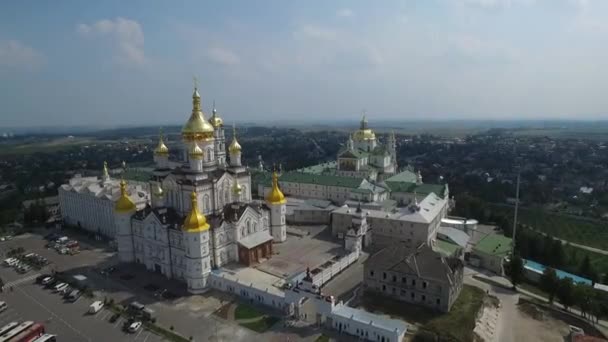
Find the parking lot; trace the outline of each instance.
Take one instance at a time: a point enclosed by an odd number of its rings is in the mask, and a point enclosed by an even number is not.
[[[51,289],[47,289],[35,282],[31,275],[21,281],[13,283],[13,290],[5,290],[0,296],[1,300],[7,302],[9,308],[0,314],[0,327],[12,321],[22,321],[31,320],[43,323],[48,332],[57,335],[59,340],[64,341],[138,341],[147,342],[162,341],[160,337],[148,331],[141,329],[133,334],[121,331],[125,319],[121,317],[113,323],[108,322],[113,312],[103,308],[95,314],[88,314],[89,307],[93,300],[83,296],[73,303],[64,300],[62,296]],[[5,268],[0,270],[0,274],[4,275],[12,270]]]
[[[119,264],[115,252],[108,248],[106,244],[91,240],[72,232],[64,233],[71,239],[79,240],[80,252],[75,255],[58,253],[53,247],[47,248],[48,243],[43,237],[50,232],[42,229],[34,234],[15,236],[12,240],[0,242],[0,253],[5,254],[9,249],[22,247],[25,254],[35,253],[49,260],[49,264],[39,270],[33,269],[22,275],[10,267],[0,266],[0,277],[5,283],[4,292],[0,294],[0,299],[9,303],[9,309],[0,314],[0,325],[14,321],[33,320],[43,323],[49,333],[56,334],[61,341],[162,341],[161,337],[145,330],[130,334],[121,330],[125,317],[115,322],[109,322],[112,313],[106,308],[94,315],[87,314],[89,305],[96,300],[112,299],[117,304],[127,305],[135,300],[155,311],[156,323],[166,329],[173,327],[176,332],[195,341],[250,341],[254,340],[273,341],[314,340],[314,334],[306,330],[302,336],[290,331],[284,331],[281,323],[262,335],[239,325],[222,319],[213,313],[226,303],[235,299],[232,295],[212,290],[202,295],[188,294],[183,283],[146,270],[142,265]],[[35,283],[36,277],[42,274],[50,274],[54,271],[63,273],[67,276],[82,275],[86,277],[86,284],[94,292],[96,299],[83,296],[74,303],[67,302],[58,294]]]

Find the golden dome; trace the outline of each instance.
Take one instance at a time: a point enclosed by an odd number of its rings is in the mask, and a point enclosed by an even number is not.
[[[120,183],[120,188],[121,194],[119,198],[115,204],[115,208],[116,212],[123,213],[131,212],[136,211],[136,206],[133,201],[129,198],[126,188],[127,184],[123,179]]]
[[[194,190],[191,194],[191,211],[187,216],[184,222],[184,226],[183,227],[186,232],[196,232],[205,231],[209,229],[209,225],[206,220],[205,216],[199,211],[198,206],[197,195]]]
[[[196,142],[193,142],[191,147],[189,151],[189,156],[194,159],[203,159],[204,155],[204,151],[200,148]]]
[[[159,134],[159,141],[157,146],[154,150],[154,154],[157,155],[164,156],[168,156],[169,152],[169,150],[167,146],[165,145],[162,134],[162,129]]]
[[[232,191],[235,196],[237,196],[238,197],[234,200],[238,200],[240,197],[241,192],[242,194],[242,187],[238,182],[238,178],[235,177],[235,181],[232,188]]]
[[[266,199],[269,204],[282,204],[286,203],[286,200],[284,195],[279,188],[278,181],[278,174],[274,170],[272,177],[272,189]]]
[[[193,107],[191,115],[189,119],[182,129],[182,136],[185,141],[204,141],[213,140],[214,127],[205,120],[201,107],[201,100],[197,88],[195,87],[193,95]]]
[[[353,135],[354,140],[358,141],[371,140],[375,140],[376,138],[375,134],[368,126],[368,122],[364,113],[360,122],[360,129],[356,131]]]
[[[217,111],[215,107],[215,102],[214,104],[212,113],[212,117],[209,120],[210,124],[215,128],[222,126],[223,126],[223,119],[221,118],[217,115]]]
[[[370,129],[360,129],[353,134],[353,139],[357,141],[370,140],[375,140],[376,138],[375,133]]]
[[[156,183],[153,187],[152,192],[154,196],[158,197],[162,197],[164,193],[164,192],[160,184],[161,183]]]
[[[236,129],[234,125],[233,128],[233,139],[230,145],[229,146],[229,151],[230,153],[241,152],[242,148],[240,144],[238,142],[236,136]]]

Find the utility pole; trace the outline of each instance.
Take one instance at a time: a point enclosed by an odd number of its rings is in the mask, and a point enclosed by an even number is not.
[[[521,170],[519,168],[518,171],[516,189],[516,194],[515,205],[513,225],[512,240],[512,249],[511,253],[512,257],[514,256],[515,248],[515,242],[517,225],[518,211],[519,201],[520,179],[520,174]]]

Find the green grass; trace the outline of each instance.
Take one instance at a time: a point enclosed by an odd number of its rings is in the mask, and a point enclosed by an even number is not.
[[[236,309],[235,312],[235,318],[236,320],[243,319],[251,319],[263,316],[263,313],[251,306],[246,304],[239,304]]]
[[[329,342],[330,340],[328,336],[324,335],[320,335],[315,341],[316,342]]]
[[[477,314],[481,307],[486,294],[483,290],[469,285],[463,285],[463,288],[458,298],[449,313],[441,313],[428,308],[394,300],[390,298],[377,295],[366,294],[363,299],[363,305],[368,311],[385,313],[395,318],[405,320],[406,322],[419,325],[419,331],[423,334],[428,335],[428,333],[449,341],[458,341],[467,342],[473,340],[473,332],[475,325],[475,321]]]
[[[273,325],[279,321],[279,318],[272,316],[264,316],[264,317],[260,319],[253,322],[245,323],[240,323],[240,325],[257,332],[262,333],[266,331],[272,327]]]

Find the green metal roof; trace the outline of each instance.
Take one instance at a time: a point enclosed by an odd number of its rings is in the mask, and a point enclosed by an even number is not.
[[[420,194],[430,194],[431,192],[441,197],[444,197],[445,193],[445,186],[441,184],[422,184],[415,187],[415,191]]]
[[[359,159],[363,158],[369,154],[367,153],[357,149],[354,149],[350,150],[345,150],[339,153],[339,158],[355,158]]]
[[[296,170],[296,171],[300,172],[316,174],[331,174],[335,173],[337,165],[337,161],[333,161],[320,164],[319,164],[306,167]]]
[[[416,184],[411,182],[402,182],[392,181],[386,180],[385,182],[392,192],[413,192],[413,190],[416,186]]]
[[[413,172],[406,170],[401,172],[386,179],[387,182],[402,182],[415,183],[417,180],[416,174]]]
[[[472,250],[482,252],[486,254],[498,256],[505,256],[511,251],[512,245],[512,239],[502,235],[494,234],[489,234],[481,239]]]
[[[295,183],[314,184],[328,186],[337,186],[355,189],[359,187],[364,180],[361,178],[346,177],[340,176],[307,173],[301,172],[288,172],[279,177],[279,183],[290,182]],[[270,178],[262,184],[270,185]]]
[[[461,247],[455,244],[445,241],[437,239],[435,245],[434,250],[445,255],[446,256],[453,256]]]

